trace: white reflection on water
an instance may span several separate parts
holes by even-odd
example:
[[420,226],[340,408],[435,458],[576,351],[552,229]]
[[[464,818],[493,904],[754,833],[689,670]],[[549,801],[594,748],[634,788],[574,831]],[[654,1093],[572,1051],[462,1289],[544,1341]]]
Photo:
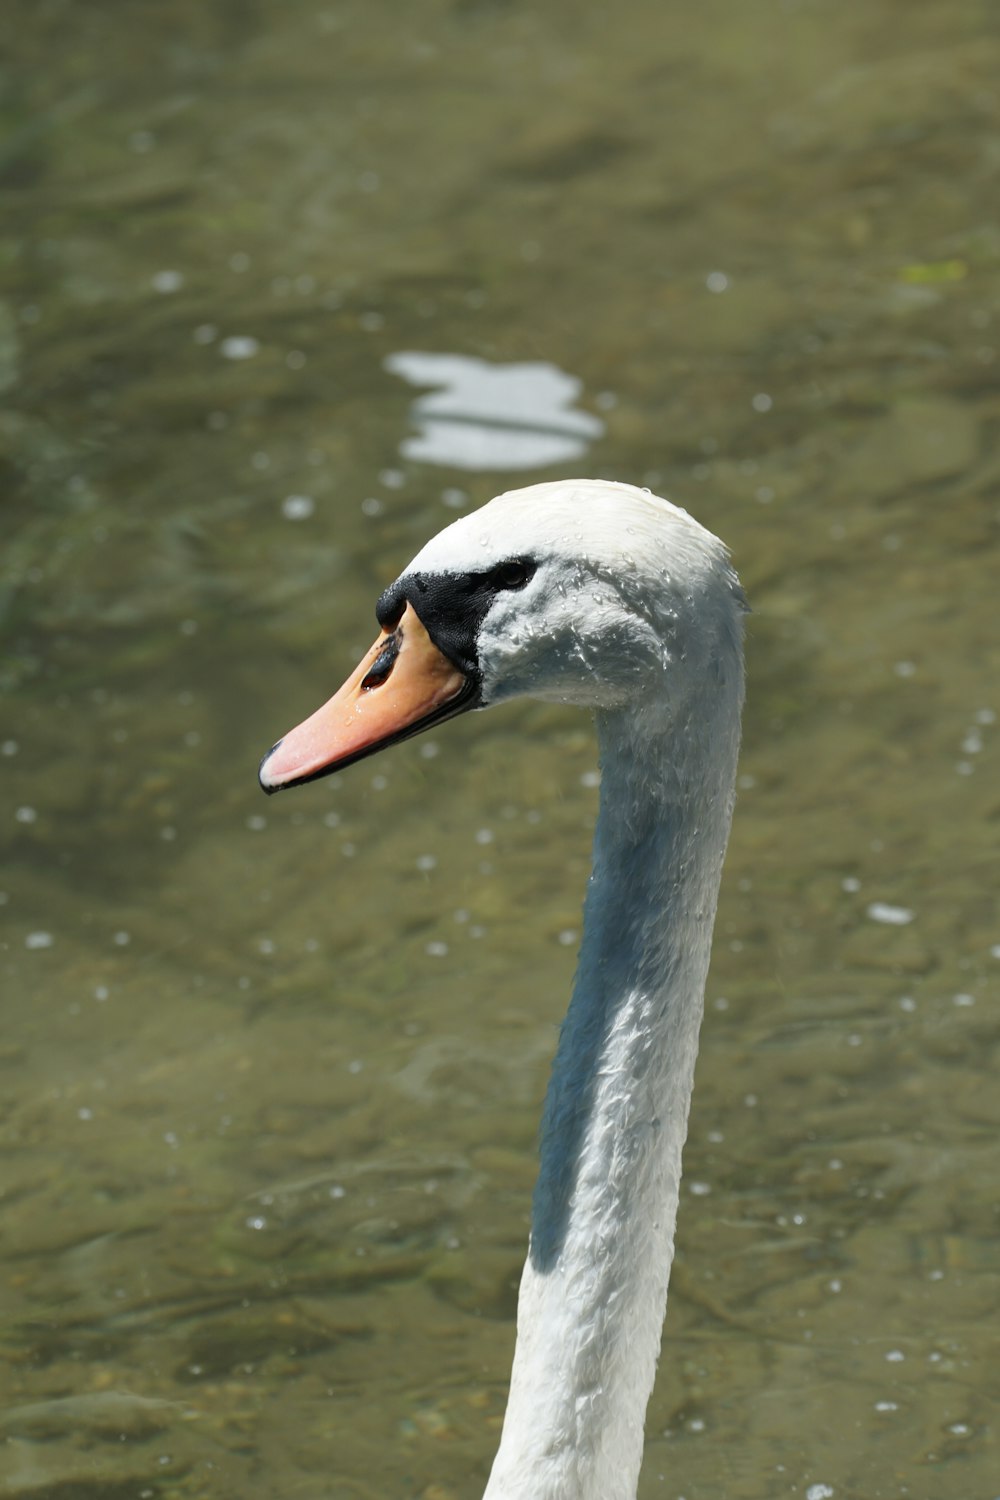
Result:
[[473,471],[528,469],[575,459],[584,454],[589,443],[604,433],[604,423],[592,414],[572,409],[583,383],[546,361],[496,365],[475,357],[412,351],[388,355],[384,366],[413,385],[437,387],[413,401],[412,414],[418,433],[403,440],[400,450],[404,458]]

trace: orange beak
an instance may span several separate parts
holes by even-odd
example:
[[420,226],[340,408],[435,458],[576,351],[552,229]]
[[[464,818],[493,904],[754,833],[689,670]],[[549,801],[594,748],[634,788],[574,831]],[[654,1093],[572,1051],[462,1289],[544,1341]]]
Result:
[[434,644],[412,606],[408,604],[394,631],[383,631],[348,680],[328,702],[277,743],[263,758],[259,771],[260,784],[267,794],[326,775],[475,705],[475,685]]

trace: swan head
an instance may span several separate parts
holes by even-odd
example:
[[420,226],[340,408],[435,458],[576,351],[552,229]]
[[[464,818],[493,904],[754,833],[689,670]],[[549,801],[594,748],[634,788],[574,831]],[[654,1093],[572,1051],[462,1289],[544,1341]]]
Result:
[[722,543],[680,508],[630,485],[582,480],[541,484],[503,494],[433,537],[382,595],[375,609],[382,633],[336,696],[273,747],[261,763],[260,784],[268,793],[321,776],[471,708],[484,708],[523,695],[604,710],[641,706],[653,687],[656,700],[680,713],[690,692],[711,677],[721,682],[738,676],[745,600]]

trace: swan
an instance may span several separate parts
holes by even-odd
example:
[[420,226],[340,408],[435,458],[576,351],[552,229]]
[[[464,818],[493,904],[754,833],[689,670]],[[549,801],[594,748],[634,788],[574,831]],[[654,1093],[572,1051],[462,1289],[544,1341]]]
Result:
[[596,716],[602,777],[578,968],[545,1100],[528,1253],[519,1290],[516,1343],[506,1416],[484,1500],[634,1500],[666,1302],[685,1139],[717,898],[732,814],[743,695],[743,593],[722,543],[683,510],[645,490],[613,482],[578,480],[539,484],[502,494],[433,537],[376,603],[380,636],[335,697],[268,751],[259,778],[268,793],[314,779],[462,713],[522,695],[589,707]]

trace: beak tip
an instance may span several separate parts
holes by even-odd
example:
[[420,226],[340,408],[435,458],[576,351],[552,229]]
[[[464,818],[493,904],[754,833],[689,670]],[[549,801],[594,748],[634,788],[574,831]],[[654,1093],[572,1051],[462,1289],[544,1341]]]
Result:
[[282,789],[282,783],[270,780],[266,769],[268,762],[284,741],[278,740],[266,753],[261,760],[258,770],[258,778],[261,789],[268,795],[272,795]]

